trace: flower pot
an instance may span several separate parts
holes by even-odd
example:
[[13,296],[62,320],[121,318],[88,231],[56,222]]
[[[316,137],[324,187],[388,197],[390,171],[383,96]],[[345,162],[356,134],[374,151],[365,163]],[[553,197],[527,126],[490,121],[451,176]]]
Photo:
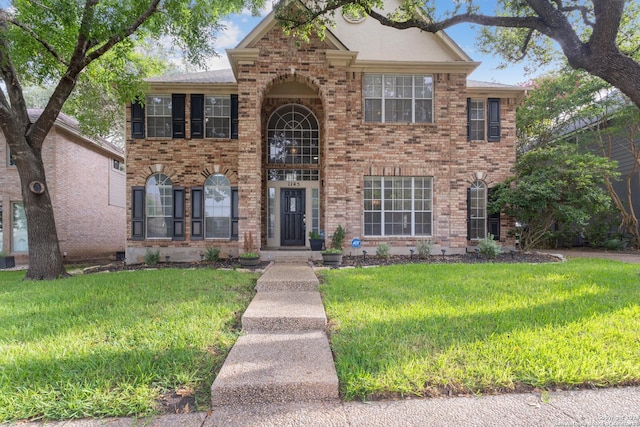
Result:
[[343,254],[341,253],[322,253],[323,260],[323,264],[326,266],[337,266],[341,265],[342,261],[342,258]]
[[258,266],[260,263],[260,258],[259,256],[257,257],[240,257],[238,258],[241,266],[246,267],[251,267]]
[[0,269],[6,269],[15,267],[15,260],[14,256],[2,256],[4,257],[0,257]]
[[312,251],[318,251],[322,250],[322,248],[324,241],[323,239],[309,239],[310,247]]

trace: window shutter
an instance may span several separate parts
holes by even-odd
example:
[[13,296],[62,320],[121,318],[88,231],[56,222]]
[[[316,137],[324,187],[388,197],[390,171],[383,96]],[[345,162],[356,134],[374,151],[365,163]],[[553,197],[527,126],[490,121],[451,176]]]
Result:
[[204,212],[203,207],[203,187],[191,187],[191,240],[203,240],[204,236],[203,221],[203,216]]
[[172,112],[172,134],[173,138],[185,138],[185,94],[172,94],[172,104],[171,108]]
[[238,139],[238,132],[239,122],[238,118],[239,112],[239,103],[237,94],[232,94],[231,97],[231,139]]
[[501,127],[500,124],[500,98],[488,98],[488,141],[493,142],[499,142],[500,140]]
[[145,186],[133,186],[132,191],[131,218],[132,218],[132,231],[131,240],[144,240],[145,235],[144,228],[144,222],[145,202],[144,198],[145,194]]
[[173,225],[172,240],[185,240],[185,187],[173,187]]
[[232,187],[231,190],[232,203],[231,208],[231,240],[239,240],[239,192],[237,187]]
[[191,139],[199,139],[204,138],[204,94],[192,94],[190,98],[191,104],[191,113],[190,117],[191,129]]
[[467,240],[470,240],[471,230],[471,189],[467,187],[467,193],[466,197],[467,201]]
[[[488,215],[487,222],[487,226],[488,232],[494,236],[494,240],[500,241],[500,212],[499,212]],[[488,188],[488,201],[489,203],[494,201],[494,193],[493,188]]]
[[143,105],[138,102],[133,102],[131,105],[131,137],[135,139],[145,139],[145,110]]
[[471,141],[470,118],[471,117],[470,113],[471,103],[471,99],[469,98],[467,98],[467,103],[466,101],[467,109],[467,127],[466,125],[467,133],[467,141]]

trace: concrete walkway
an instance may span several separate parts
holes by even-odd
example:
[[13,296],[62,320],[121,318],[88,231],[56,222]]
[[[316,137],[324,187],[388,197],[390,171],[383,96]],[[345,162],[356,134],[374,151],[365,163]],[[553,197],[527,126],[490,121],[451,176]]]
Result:
[[306,402],[339,402],[338,380],[326,331],[327,320],[318,288],[319,282],[310,266],[302,264],[275,263],[259,279],[256,287],[257,293],[242,317],[243,334],[232,348],[212,386],[211,391],[213,409],[237,405]]

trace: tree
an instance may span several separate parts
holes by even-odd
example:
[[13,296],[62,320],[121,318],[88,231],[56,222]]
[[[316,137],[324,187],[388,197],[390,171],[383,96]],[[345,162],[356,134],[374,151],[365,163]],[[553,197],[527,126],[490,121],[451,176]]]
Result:
[[640,110],[602,80],[580,71],[563,70],[537,79],[532,82],[532,89],[518,108],[517,115],[517,123],[520,151],[569,141],[584,151],[589,151],[607,158],[624,155],[627,159],[621,178],[621,185],[616,184],[611,176],[606,176],[603,184],[609,193],[619,216],[618,231],[632,236],[636,245],[640,243],[640,231],[638,227],[638,216],[634,208],[632,191],[634,184],[640,182]]
[[278,18],[284,27],[303,35],[316,31],[323,32],[326,27],[332,25],[332,18],[336,10],[344,6],[349,13],[366,13],[384,25],[400,29],[417,28],[423,31],[434,33],[461,23],[477,24],[484,28],[479,45],[486,52],[498,53],[507,61],[516,61],[528,56],[534,59],[536,64],[547,63],[552,59],[555,48],[552,42],[556,42],[571,67],[584,70],[603,79],[629,97],[640,108],[640,21],[640,4],[633,0],[498,0],[496,7],[496,16],[482,14],[480,7],[482,2],[474,0],[461,0],[450,3],[454,6],[438,16],[437,12],[444,9],[434,0],[404,0],[398,9],[386,15],[378,11],[383,7],[383,0],[325,0],[312,2],[305,2],[306,8],[291,8],[281,6],[277,11]]
[[[30,264],[26,275],[27,279],[50,279],[66,275],[59,248],[54,216],[41,154],[43,142],[62,108],[73,92],[80,79],[109,83],[123,103],[141,96],[143,76],[136,67],[132,67],[136,46],[144,40],[169,36],[191,62],[201,64],[208,55],[214,55],[212,34],[221,28],[219,18],[249,6],[255,14],[262,0],[193,0],[188,2],[176,0],[83,0],[70,2],[63,0],[13,0],[10,7],[0,8],[0,71],[4,84],[4,91],[0,91],[0,127],[6,138],[19,174],[28,229]],[[54,89],[39,117],[32,123],[29,117],[23,91],[24,84],[53,85]]]
[[606,177],[615,175],[616,163],[591,153],[580,153],[574,145],[560,145],[547,147],[535,148],[519,156],[515,169],[515,176],[496,186],[488,210],[492,212],[503,211],[523,224],[520,243],[523,248],[536,246],[551,236],[551,232],[556,224],[567,227],[574,226],[583,227],[591,217],[607,210],[610,205],[610,198],[602,186]]

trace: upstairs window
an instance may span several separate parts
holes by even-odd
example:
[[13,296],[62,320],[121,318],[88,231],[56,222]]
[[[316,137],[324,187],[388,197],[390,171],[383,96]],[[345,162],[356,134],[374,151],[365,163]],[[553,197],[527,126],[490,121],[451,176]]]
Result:
[[147,124],[146,122],[147,136],[150,137],[172,137],[172,95],[152,95],[146,97],[146,103],[145,107]]
[[429,75],[370,74],[365,74],[364,83],[365,122],[393,122],[416,123],[433,123],[433,78]]
[[470,140],[484,141],[485,139],[486,118],[485,107],[485,101],[482,99],[470,99],[469,104],[469,126]]
[[228,96],[205,96],[205,109],[204,113],[205,123],[205,136],[208,138],[231,138],[231,98]]

